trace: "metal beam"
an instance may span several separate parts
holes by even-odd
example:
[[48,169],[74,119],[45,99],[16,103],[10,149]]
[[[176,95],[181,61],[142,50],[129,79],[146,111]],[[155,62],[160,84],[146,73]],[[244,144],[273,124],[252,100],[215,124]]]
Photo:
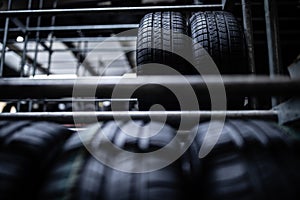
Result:
[[121,7],[89,8],[66,9],[52,9],[30,10],[16,10],[4,11],[0,11],[0,17],[8,17],[27,16],[31,16],[52,15],[56,15],[61,14],[59,15],[74,14],[78,14],[82,13],[89,14],[95,13],[99,14],[106,13],[116,14],[121,13],[144,13],[160,11],[191,11],[208,10],[212,9],[214,10],[218,9],[222,9],[222,4],[216,4],[210,5],[212,4],[208,5],[189,5],[167,6],[152,6],[130,7]]
[[[160,94],[158,95],[164,96],[164,90],[160,85],[167,87],[176,88],[180,91],[182,90],[186,90],[187,80],[189,85],[192,86],[196,94],[206,96],[208,95],[207,84],[211,87],[219,87],[224,85],[227,95],[246,96],[299,96],[300,78],[291,80],[289,77],[281,76],[272,78],[265,76],[224,76],[222,82],[215,76],[205,76],[206,83],[200,76],[190,76],[185,78],[185,79],[174,76],[144,76],[136,78],[108,77],[102,77],[71,79],[34,79],[10,78],[0,79],[0,99],[15,99],[38,98],[53,98],[72,97],[75,83],[77,89],[81,91],[80,97],[91,97],[91,88],[95,88],[95,92],[93,95],[99,98],[111,98],[113,91],[117,85],[120,91],[129,92],[136,91],[135,95],[132,98],[140,96],[147,96],[151,97],[151,93]],[[142,86],[148,86],[139,89],[137,92],[135,89]],[[123,98],[124,96],[119,97]]]
[[[269,64],[269,72],[271,77],[275,75],[283,74],[282,73],[282,69],[280,57],[280,48],[279,35],[278,22],[277,7],[276,0],[264,0],[265,17],[266,23],[267,42],[268,46]],[[279,104],[280,100],[276,98],[272,98],[272,105],[273,107]]]
[[[73,37],[67,38],[56,38],[58,37],[53,38],[53,42],[88,42],[92,43],[101,42],[123,42],[121,41],[128,42],[135,42],[137,38],[136,36],[122,37],[114,37],[108,36],[110,37],[77,37],[71,38]],[[13,40],[12,38],[7,40],[8,43],[14,43],[16,42],[15,37]],[[49,42],[49,39],[47,38],[42,38],[41,37],[40,42]],[[28,41],[31,42],[35,40],[35,38],[29,38]]]
[[[3,39],[1,43],[2,43],[1,59],[0,62],[0,77],[4,76],[3,75],[3,73],[5,62],[5,57],[7,41],[8,37],[9,27],[10,18],[8,17],[5,18],[4,32]],[[6,9],[10,10],[12,6],[12,0],[8,0],[8,8]]]
[[76,122],[82,121],[84,123],[95,123],[95,120],[102,121],[107,121],[114,120],[116,115],[118,120],[128,120],[128,116],[133,120],[138,120],[153,119],[157,121],[166,121],[172,123],[177,122],[182,118],[189,119],[199,119],[199,121],[206,121],[211,119],[211,117],[217,118],[225,116],[229,119],[255,119],[274,120],[278,120],[277,111],[269,110],[271,111],[133,111],[99,112],[46,112],[24,113],[0,113],[0,120],[28,120],[51,121],[59,123],[74,124],[74,117],[76,117]]
[[[23,60],[24,57],[27,63],[32,65],[34,63],[34,59],[33,59],[29,56],[27,54],[23,56],[23,50],[17,46],[13,44],[7,44],[7,47],[14,52],[19,55]],[[36,66],[39,71],[45,74],[51,74],[47,69],[43,67],[41,63],[36,62]]]
[[247,46],[248,54],[249,67],[251,74],[256,74],[255,62],[254,49],[253,27],[252,23],[251,1],[249,0],[242,0],[243,19],[244,35],[245,33],[246,42]]
[[[86,61],[86,56],[83,54],[82,53],[83,51],[79,49],[76,49],[74,43],[70,42],[64,42],[64,45],[66,45],[67,49],[65,50],[70,51],[71,51],[75,58],[78,59],[78,62],[81,63],[84,68],[93,76],[97,76],[99,75],[88,61],[87,59]],[[52,51],[56,52],[55,50]]]
[[280,57],[279,48],[280,50],[279,43],[279,39],[278,20],[277,9],[276,0],[265,0],[265,11],[266,27],[267,41],[268,45],[269,63],[270,74],[271,76],[276,75],[282,74],[282,70],[280,61]]
[[[19,31],[22,31],[23,34],[26,34],[26,26],[17,18],[11,18],[12,22],[17,26]],[[4,29],[0,29],[2,32],[3,30]],[[10,30],[11,32],[11,29]]]
[[[23,50],[22,55],[21,65],[20,72],[20,76],[23,77],[24,75],[24,69],[26,64],[25,60],[27,55],[27,48],[28,44],[29,34],[27,31],[25,34]],[[25,30],[29,27],[30,23],[30,17],[26,17],[26,21]],[[27,5],[27,9],[30,10],[31,10],[32,6],[32,0],[28,0]],[[48,75],[50,73],[49,69],[48,71]],[[18,105],[19,107],[19,104]]]
[[[83,37],[77,38],[79,37],[71,38],[57,38],[59,37],[53,38],[54,43],[55,42],[113,42],[130,41],[136,41],[137,37],[135,36],[121,37],[116,36],[112,37]],[[43,39],[40,41],[48,41],[47,39]]]
[[[61,48],[53,49],[50,51],[57,53],[69,52],[76,53],[76,54],[82,52],[92,52],[90,51],[97,52],[109,52],[124,51],[126,52],[131,51],[135,51],[136,48],[130,47],[126,47],[108,48],[96,48],[80,49],[76,48],[73,44],[73,47],[63,49]],[[43,43],[39,43],[45,48],[41,50],[38,50],[38,52],[49,52],[50,49],[46,46],[43,45]],[[27,52],[35,52],[35,49],[27,49]],[[22,50],[16,51],[10,49],[5,52],[13,51],[16,52],[22,52]],[[94,73],[93,75],[95,75]],[[64,43],[65,45],[65,42]]]
[[[248,57],[249,69],[250,73],[254,75],[256,74],[255,57],[254,45],[253,28],[252,20],[251,1],[249,0],[241,0],[242,4],[243,20],[244,33],[246,42]],[[250,101],[250,103],[253,109],[257,109],[257,103],[258,103],[256,98],[251,98]]]
[[234,1],[232,0],[222,0],[222,9],[225,10],[232,10],[234,3]]
[[[26,28],[26,31],[30,32],[41,31],[64,31],[83,30],[106,30],[125,29],[131,29],[138,28],[139,26],[139,24],[112,24],[108,25],[86,25],[68,26],[56,26],[38,27],[30,27]],[[24,29],[21,27],[17,28],[10,28],[9,32],[17,32],[22,31],[23,33]],[[0,31],[4,31],[4,29],[0,29]]]

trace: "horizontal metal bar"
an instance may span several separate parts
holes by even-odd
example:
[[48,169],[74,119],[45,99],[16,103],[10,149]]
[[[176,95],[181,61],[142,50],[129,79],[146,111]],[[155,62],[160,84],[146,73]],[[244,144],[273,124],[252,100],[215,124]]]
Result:
[[[300,41],[291,40],[289,41],[285,40],[287,41],[281,40],[281,45],[289,46],[290,49],[290,46],[296,46],[300,45]],[[266,42],[264,41],[257,41],[256,39],[255,44],[258,45],[266,45]]]
[[[300,21],[300,18],[296,17],[281,17],[280,16],[279,21]],[[252,20],[255,21],[263,21],[266,19],[263,17],[253,17]]]
[[[114,65],[116,63],[120,64],[124,64],[124,62],[127,62],[126,58],[121,58],[116,60],[110,59],[103,59],[102,62],[105,63],[112,63],[113,61]],[[73,63],[78,61],[74,59],[66,59],[64,60],[55,60],[51,62],[54,64],[58,64]],[[95,59],[89,59],[89,62],[96,62],[99,60]],[[39,63],[43,64],[45,64],[48,62],[46,61],[43,61]],[[57,70],[66,69],[66,68],[58,68],[60,69],[55,69]],[[67,68],[67,70],[68,69],[70,68]]]
[[[68,26],[52,26],[34,27],[30,27],[26,28],[27,33],[28,32],[45,31],[65,31],[84,30],[107,30],[126,29],[134,29],[139,27],[139,24],[114,24],[110,25],[88,25]],[[300,31],[294,30],[282,30],[279,34],[285,35],[289,35],[293,34],[295,35],[299,35]],[[11,32],[24,32],[24,28],[17,27],[19,28],[9,28],[10,33]],[[266,34],[266,30],[255,30],[254,34]],[[5,30],[2,28],[0,28],[0,32],[2,32]]]
[[225,116],[229,119],[255,119],[274,120],[278,120],[277,115],[277,111],[270,110],[266,111],[133,111],[99,112],[51,112],[11,113],[0,113],[0,120],[28,120],[51,121],[59,123],[74,124],[74,117],[76,117],[76,122],[82,121],[84,123],[96,123],[95,118],[99,121],[107,121],[116,119],[116,115],[118,120],[125,120],[129,117],[134,120],[143,120],[151,118],[157,121],[164,121],[167,117],[167,121],[172,123],[177,122],[182,118],[189,119],[200,119],[200,121],[204,121],[209,120],[213,117],[216,118]]
[[[121,37],[113,36],[115,37],[108,36],[110,37],[88,37],[70,38],[57,38],[59,37],[53,38],[54,43],[55,42],[112,42],[129,41],[136,41],[137,37],[135,36]],[[48,41],[48,39],[43,39],[40,41]]]
[[[198,76],[188,76],[184,79],[176,76],[140,76],[136,78],[112,77],[107,76],[101,77],[92,77],[73,79],[36,79],[14,78],[8,78],[0,79],[0,99],[7,99],[44,98],[53,98],[72,97],[75,83],[76,85],[76,89],[81,91],[79,97],[91,97],[91,88],[95,88],[93,95],[98,98],[111,98],[116,85],[120,91],[128,92],[129,93],[136,90],[136,88],[148,85],[135,92],[134,99],[138,96],[150,96],[154,93],[163,97],[165,94],[165,90],[160,87],[159,85],[172,88],[177,88],[179,91],[186,90],[187,82],[194,90],[197,95],[207,95],[207,85],[213,88],[224,85],[227,95],[248,96],[299,96],[300,79],[291,79],[285,76],[276,76],[271,78],[267,76],[223,76],[222,81],[220,81],[217,77],[212,75],[213,76],[205,76],[205,80]],[[124,96],[118,97],[118,93],[114,98],[124,98]]]
[[[110,37],[83,37],[65,38],[60,38],[56,37],[52,39],[54,43],[61,42],[87,42],[91,43],[100,42],[115,42],[130,41],[135,42],[137,38],[136,36],[122,37],[112,37],[108,36]],[[49,39],[47,38],[42,38],[41,37],[40,42],[49,42]],[[8,43],[15,43],[16,41],[16,39],[10,39],[9,38]],[[29,38],[28,41],[31,42],[35,42],[35,38]]]
[[79,98],[65,98],[61,99],[24,99],[20,100],[14,99],[3,99],[0,101],[4,102],[17,103],[21,101],[27,102],[25,101],[31,101],[35,103],[46,103],[50,102],[53,103],[61,103],[78,102],[103,102],[107,101],[114,102],[134,102],[138,100],[136,99],[99,99]]
[[[280,30],[280,35],[297,35],[297,37],[300,33],[300,31],[296,30],[282,30],[281,32]],[[266,30],[257,30],[253,33],[258,34],[266,34]]]
[[152,6],[130,7],[122,7],[88,8],[66,9],[52,9],[30,10],[18,10],[0,11],[0,16],[3,17],[32,16],[51,15],[55,15],[76,14],[85,13],[89,14],[94,13],[100,14],[101,13],[112,13],[114,14],[122,12],[133,13],[143,13],[159,11],[192,11],[214,9],[222,9],[222,4],[212,4],[210,5],[188,5],[166,6]]
[[[124,51],[128,52],[129,51],[134,51],[137,49],[133,47],[126,47],[108,48],[101,48],[97,47],[95,48],[89,48],[85,49],[71,48],[61,49],[63,48],[57,49],[53,49],[51,50],[54,54],[54,52],[58,53],[62,53],[71,51],[76,52],[92,52],[90,51],[97,52],[109,52]],[[12,51],[17,53],[21,53],[24,51],[22,50],[17,51],[15,50],[10,49],[5,52],[7,52]],[[50,50],[45,49],[40,49],[36,51],[39,52],[47,52]],[[37,50],[33,49],[28,49],[25,51],[30,52],[34,52]]]
[[[69,26],[56,26],[34,27],[30,27],[26,28],[26,31],[30,32],[35,31],[63,31],[82,30],[105,30],[124,29],[131,29],[138,28],[139,26],[139,24],[112,24],[108,25],[87,25]],[[9,31],[12,32],[16,32],[23,31],[23,28],[10,28]],[[1,32],[5,31],[3,30],[5,29],[0,29]]]
[[[278,3],[276,4],[283,6],[295,6],[299,5],[299,2],[297,1],[278,1]],[[251,5],[256,6],[261,6],[263,5],[263,1],[259,1],[251,3]],[[240,6],[242,4],[240,3],[238,1],[236,2],[235,3],[236,6]]]

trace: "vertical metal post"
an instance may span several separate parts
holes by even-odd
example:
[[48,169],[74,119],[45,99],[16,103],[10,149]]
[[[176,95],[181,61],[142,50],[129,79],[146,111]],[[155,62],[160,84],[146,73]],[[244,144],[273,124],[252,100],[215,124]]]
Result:
[[[35,47],[35,51],[33,65],[34,69],[33,70],[33,74],[31,75],[35,76],[37,67],[37,63],[38,49],[40,37],[40,32],[38,29],[36,33],[36,38],[35,43],[36,41]],[[41,23],[41,16],[38,16],[37,21],[37,28],[39,28]],[[39,0],[39,9],[42,9],[43,5],[43,0]]]
[[[243,18],[243,22],[244,34],[245,36],[248,55],[248,63],[250,73],[254,75],[256,74],[255,58],[254,43],[253,30],[252,17],[251,4],[251,0],[242,0],[242,4]],[[257,109],[257,99],[255,98],[251,98],[251,105],[253,109]]]
[[32,112],[33,106],[33,100],[29,100],[28,103],[28,112]]
[[18,101],[16,110],[18,111],[16,112],[20,112],[21,106],[21,101]]
[[203,4],[203,0],[195,0],[193,1],[195,5],[202,5]]
[[[267,42],[268,46],[269,64],[270,77],[274,77],[276,75],[282,74],[282,69],[280,55],[279,33],[278,26],[278,20],[277,5],[276,0],[264,0],[265,17],[266,25]],[[277,106],[280,102],[278,98],[272,98],[272,106]]]
[[248,50],[248,55],[249,69],[251,73],[252,74],[256,74],[255,58],[254,49],[253,29],[252,20],[252,16],[251,5],[250,0],[242,0],[243,19],[243,24],[245,37]]
[[46,112],[47,110],[47,101],[43,101],[43,112]]
[[84,43],[84,49],[83,54],[84,58],[86,58],[88,54],[88,43],[86,40]]
[[80,55],[82,51],[78,51],[81,50],[82,42],[78,42],[77,46],[78,52],[76,56],[77,58],[76,74],[78,77],[79,75],[79,71],[80,67],[82,64],[80,61]]
[[[24,75],[24,69],[26,62],[27,47],[28,43],[29,37],[28,29],[30,21],[30,17],[28,17],[30,16],[26,17],[26,23],[25,32],[26,30],[25,34],[24,45],[23,50],[21,63],[20,76],[23,77]],[[31,10],[32,6],[32,0],[28,0],[28,4],[27,9],[30,10]]]
[[[5,62],[5,56],[6,50],[7,40],[9,25],[10,18],[8,17],[6,17],[5,22],[4,33],[2,45],[1,59],[0,64],[0,77],[3,77],[3,70]],[[8,0],[8,6],[7,10],[10,10],[12,5],[12,0]]]
[[[26,17],[25,34],[24,44],[23,48],[21,64],[20,73],[20,77],[21,77],[25,76],[24,67],[25,69],[26,62],[27,48],[29,37],[28,28],[30,24],[30,16]],[[32,6],[32,0],[28,0],[27,10],[31,10]],[[19,100],[17,103],[17,110],[19,113],[21,105],[20,101]],[[27,70],[30,71],[30,69]]]
[[[53,42],[53,31],[51,31],[50,36],[49,54],[48,59],[47,75],[49,76],[50,74],[51,63],[53,51],[52,52]],[[56,17],[55,14],[53,17],[52,15],[51,22],[51,26],[54,26],[55,25],[55,21]],[[57,6],[57,0],[55,0],[53,4],[53,8],[54,10]]]

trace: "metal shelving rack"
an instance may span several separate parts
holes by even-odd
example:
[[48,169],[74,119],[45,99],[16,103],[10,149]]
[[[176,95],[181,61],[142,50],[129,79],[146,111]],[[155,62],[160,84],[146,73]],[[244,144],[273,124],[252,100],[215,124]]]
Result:
[[[218,4],[198,4],[168,6],[164,5],[150,6],[110,7],[88,8],[58,8],[58,0],[51,1],[52,5],[44,7],[44,0],[28,0],[26,5],[17,8],[13,0],[7,0],[6,9],[0,11],[0,17],[1,21],[0,34],[2,41],[0,69],[0,97],[2,101],[13,102],[19,112],[22,101],[28,104],[27,112],[5,113],[0,113],[0,119],[26,119],[55,121],[62,123],[73,123],[72,116],[77,115],[88,118],[96,114],[98,120],[108,120],[113,119],[113,115],[130,116],[135,119],[142,119],[153,116],[167,116],[172,119],[191,116],[200,116],[207,120],[212,116],[225,115],[229,118],[260,118],[278,120],[279,110],[258,110],[259,105],[255,98],[261,96],[276,97],[294,97],[299,96],[300,77],[292,79],[284,74],[280,58],[278,19],[275,0],[264,0],[264,5],[269,66],[269,76],[258,76],[255,61],[254,40],[252,23],[251,0],[234,1],[230,0],[223,0]],[[47,112],[46,108],[38,112],[33,112],[33,104],[40,102],[65,102],[72,103],[72,96],[73,86],[76,80],[79,87],[85,88],[98,86],[96,93],[96,99],[85,99],[84,95],[78,101],[87,102],[92,101],[96,105],[111,98],[113,87],[118,83],[119,77],[105,77],[99,86],[95,78],[79,79],[47,79],[31,78],[39,75],[53,75],[53,67],[58,64],[61,66],[66,64],[64,60],[55,61],[53,55],[62,52],[68,52],[72,54],[74,59],[72,63],[75,74],[79,75],[80,68],[83,68],[81,73],[90,76],[99,76],[100,72],[94,67],[83,63],[88,53],[92,48],[92,43],[103,42],[108,37],[123,30],[137,28],[139,19],[134,19],[131,24],[118,18],[114,23],[93,24],[89,22],[76,24],[60,20],[65,16],[69,19],[76,16],[88,15],[97,17],[111,14],[129,16],[133,13],[137,16],[142,16],[148,12],[159,11],[172,11],[189,12],[205,10],[230,10],[238,4],[241,8],[242,18],[248,50],[250,76],[236,76],[224,77],[224,82],[227,95],[246,95],[251,97],[251,106],[249,110],[229,111],[179,111],[161,112],[121,111],[113,113],[97,107],[97,112],[67,112],[63,110],[59,112]],[[154,80],[158,83],[180,87],[183,83],[172,77],[151,77],[149,78],[138,78],[129,80],[122,86],[124,90],[130,90],[135,87],[146,84]],[[13,72],[9,73],[6,64],[7,56],[11,51],[21,59],[18,68]],[[187,77],[190,83],[196,92],[200,93],[206,90],[205,83],[198,77]],[[135,45],[112,48],[100,49],[99,52],[134,51]],[[128,37],[115,37],[108,42],[130,42],[135,41],[136,35],[132,35]],[[279,98],[273,98],[273,107],[279,104]],[[129,55],[125,61],[134,70],[134,64],[130,63]],[[215,81],[211,76],[212,84],[219,85],[224,83]],[[141,93],[159,89],[154,86],[147,91],[140,90]],[[39,58],[40,54],[45,54],[43,64]],[[124,65],[124,60],[115,64],[120,66]],[[63,48],[58,48],[56,44],[63,44]],[[13,78],[7,76],[12,73]]]

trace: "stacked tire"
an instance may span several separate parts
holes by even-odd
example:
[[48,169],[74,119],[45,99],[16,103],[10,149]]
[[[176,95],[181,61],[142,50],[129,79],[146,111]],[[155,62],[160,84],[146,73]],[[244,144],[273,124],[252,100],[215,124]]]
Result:
[[48,169],[48,167],[56,157],[59,152],[62,145],[66,139],[70,136],[71,132],[68,130],[58,125],[45,122],[38,122],[22,121],[16,122],[0,121],[0,189],[1,199],[5,199],[9,200],[16,199],[31,199],[35,198],[45,173]]
[[[227,199],[233,200],[266,199],[300,199],[300,142],[296,130],[292,135],[288,128],[280,126],[272,122],[253,120],[226,120],[220,133],[213,132],[214,136],[206,135],[211,122],[202,123],[191,130],[185,130],[180,133],[170,126],[156,122],[138,121],[131,122],[115,121],[94,125],[77,134],[59,125],[46,122],[18,121],[14,122],[0,120],[0,200],[29,199],[53,200],[51,199],[86,200],[102,199],[109,200],[202,199],[216,200]],[[209,54],[222,74],[245,74],[245,48],[242,30],[232,14],[225,12],[194,12],[188,21],[183,14],[176,12],[157,12],[148,14],[142,19],[138,34],[137,55],[138,75],[175,75],[171,72],[162,70],[159,66],[166,65],[182,75],[199,75],[197,69],[205,68],[203,58]],[[179,109],[179,104],[174,94],[165,87],[158,93],[153,93],[139,97],[140,110],[149,110],[153,104],[161,104],[168,110]],[[161,168],[149,170],[148,167],[167,159],[172,153],[182,149],[184,142],[177,140],[177,136],[185,137],[196,132],[195,139],[185,153]],[[124,152],[149,155],[164,148],[171,154],[150,157],[150,161],[145,158],[124,157]],[[229,97],[229,107],[242,107],[244,98],[233,98]],[[212,149],[205,157],[199,158],[198,154],[201,148],[213,144]],[[162,99],[160,95],[162,91],[166,98]],[[119,151],[112,151],[109,147],[113,147]],[[203,107],[208,107],[205,99]],[[186,38],[190,33],[191,41]],[[175,52],[187,56],[185,58]],[[218,140],[214,140],[217,134]]]
[[[0,122],[0,162],[0,183],[1,199],[109,199],[135,200],[146,199],[224,199],[299,199],[300,195],[299,190],[300,186],[299,133],[293,129],[280,126],[272,122],[253,120],[228,120],[219,134],[219,138],[207,156],[199,158],[199,151],[201,147],[213,143],[212,137],[205,135],[211,123],[202,123],[191,130],[186,130],[178,137],[179,132],[169,126],[154,122],[137,121],[131,122],[108,122],[91,126],[84,131],[78,134],[52,123],[23,121],[17,122]],[[147,167],[168,158],[172,153],[182,148],[183,142],[177,139],[197,132],[195,139],[187,151],[165,167],[147,171]],[[123,151],[135,154],[156,152],[166,147],[169,153],[162,156],[149,156],[150,160],[124,156]],[[109,144],[122,151],[110,151]],[[158,134],[152,135],[154,130]]]
[[[205,135],[210,126],[209,122],[200,124],[192,130],[185,130],[180,138],[197,132],[195,139],[185,153],[163,167],[153,170],[141,170],[154,163],[162,161],[185,145],[182,141],[177,140],[177,131],[166,124],[143,121],[127,122],[115,121],[91,126],[81,133],[76,134],[58,125],[52,123],[23,121],[17,122],[0,121],[0,189],[1,199],[50,199],[89,200],[99,199],[112,200],[197,199],[201,198],[214,200],[229,199],[300,199],[300,159],[299,139],[285,128],[271,122],[252,120],[228,120],[219,134],[218,139],[207,156],[199,158],[200,148],[214,143],[212,137]],[[138,75],[175,75],[158,67],[165,64],[183,75],[199,75],[196,68],[203,68],[203,58],[209,54],[222,74],[238,74],[245,73],[245,49],[242,31],[232,14],[225,12],[201,12],[193,13],[189,20],[179,12],[158,12],[147,14],[140,24],[137,46]],[[165,87],[158,93],[139,97],[140,110],[149,110],[153,104],[161,104],[168,110],[179,109],[179,103],[174,94]],[[135,157],[124,157],[123,152],[148,155],[167,147],[170,155],[152,156],[150,162],[145,159],[135,159]],[[229,107],[242,107],[243,98],[229,98]],[[110,145],[121,151],[111,151]],[[162,90],[166,99],[159,98]],[[180,57],[176,52],[182,53],[187,58]],[[204,107],[208,107],[206,101],[201,100]],[[186,38],[190,32],[191,42]],[[155,136],[150,134],[156,130]],[[155,66],[151,63],[161,64]],[[191,64],[187,59],[192,59]]]
[[[193,13],[189,20],[185,20],[186,18],[183,14],[176,12],[159,12],[147,14],[141,21],[138,34],[137,45],[137,72],[138,76],[153,75],[173,75],[177,74],[185,76],[190,75],[213,74],[218,73],[211,68],[207,68],[211,65],[216,66],[221,74],[243,74],[247,72],[246,55],[246,48],[242,29],[237,20],[231,13],[220,11],[202,12]],[[140,110],[149,110],[153,104],[158,104],[164,106],[166,110],[179,110],[180,107],[175,95],[169,89],[165,88],[158,91],[151,91],[151,94],[143,94],[138,97]],[[228,100],[228,106],[231,110],[244,107],[244,97],[230,97]],[[198,101],[202,103],[199,106],[204,109],[210,109],[210,100],[203,98]],[[166,70],[160,65],[165,65],[174,70]],[[190,32],[190,39],[188,36]]]
[[[175,137],[176,131],[165,124],[157,135],[146,139],[141,136],[152,131],[146,128],[137,128],[128,122],[111,122],[91,127],[83,134],[72,136],[66,143],[62,152],[53,167],[49,172],[38,199],[129,199],[197,199],[201,198],[217,200],[226,199],[298,199],[300,195],[298,188],[300,187],[300,179],[299,140],[283,128],[272,122],[252,120],[231,120],[225,122],[224,127],[216,144],[208,155],[202,158],[198,157],[199,150],[206,142],[210,145],[211,141],[205,141],[209,123],[203,123],[196,127],[187,134],[197,131],[196,138],[188,150],[173,163],[161,169],[142,173],[135,173],[123,171],[107,166],[93,154],[87,144],[92,144],[97,147],[103,146],[107,147],[108,143],[104,141],[102,136],[105,135],[113,145],[123,150],[136,153],[147,153],[158,150],[164,147]],[[103,160],[109,160],[117,166],[127,166],[123,169],[137,169],[145,164],[142,160],[137,160],[122,156],[125,154],[112,154],[101,148],[99,150],[107,157]],[[134,137],[127,134],[123,130],[131,130],[131,134],[135,135],[139,134],[141,137]],[[174,151],[181,146],[180,142],[168,150]],[[145,127],[149,122],[138,121],[134,122]],[[151,127],[158,127],[163,125],[151,122]],[[155,162],[156,158],[151,158]]]
[[[270,122],[251,120],[235,120],[226,122],[217,143],[207,157],[201,159],[202,167],[202,179],[195,184],[193,190],[199,194],[199,189],[205,199],[212,199],[216,200],[229,199],[298,199],[300,195],[299,191],[300,185],[300,173],[299,169],[300,165],[299,154],[299,140],[281,127],[274,123]],[[204,123],[197,127],[198,133],[195,142],[198,147],[205,145],[204,141],[205,135],[209,127],[209,123]],[[207,143],[212,142],[208,140]]]
[[[115,146],[120,149],[134,153],[149,153],[165,146],[175,137],[175,130],[165,124],[155,136],[148,138],[138,138],[126,134],[123,130],[131,130],[133,134],[147,135],[151,130],[144,128],[139,129],[135,128],[132,123],[126,122],[108,122],[100,126],[96,125],[92,126],[85,132],[81,134],[74,134],[66,143],[54,166],[50,169],[38,199],[97,199],[116,200],[120,199],[124,200],[147,199],[184,199],[184,182],[182,181],[184,177],[180,161],[177,161],[161,169],[142,173],[126,172],[126,169],[133,169],[146,164],[141,160],[136,160],[130,157],[124,157],[122,153],[112,153],[105,148],[110,144]],[[112,168],[104,164],[97,156],[97,151],[101,152],[105,160],[118,166],[125,166],[124,171]],[[159,127],[163,125],[157,123],[149,123],[141,121],[136,121],[135,123],[141,126]],[[170,151],[180,148],[180,144],[175,144]],[[152,157],[152,161],[162,158]],[[104,136],[108,141],[103,140]],[[92,146],[97,148],[92,150]]]
[[[188,45],[187,36],[188,30],[186,21],[182,14],[178,12],[157,12],[148,14],[141,20],[138,33],[137,44],[137,52],[136,56],[137,64],[137,76],[158,75],[174,75],[177,71],[181,74],[189,74],[193,69],[187,61],[176,53],[184,52],[190,49]],[[151,94],[145,93],[139,96],[138,95],[139,103],[139,110],[148,110],[155,104],[163,105],[168,110],[175,110],[180,107],[175,95],[167,88],[160,86],[158,91],[151,91]],[[165,98],[161,98],[161,94],[164,94]]]
[[232,14],[228,12],[218,11],[212,12],[203,12],[193,13],[189,21],[190,27],[191,37],[193,41],[192,48],[193,52],[193,56],[196,66],[201,67],[205,67],[201,65],[203,56],[205,56],[206,52],[211,56],[219,70],[221,74],[242,74],[246,73],[247,68],[245,68],[246,64],[246,49],[242,29],[237,20]]

